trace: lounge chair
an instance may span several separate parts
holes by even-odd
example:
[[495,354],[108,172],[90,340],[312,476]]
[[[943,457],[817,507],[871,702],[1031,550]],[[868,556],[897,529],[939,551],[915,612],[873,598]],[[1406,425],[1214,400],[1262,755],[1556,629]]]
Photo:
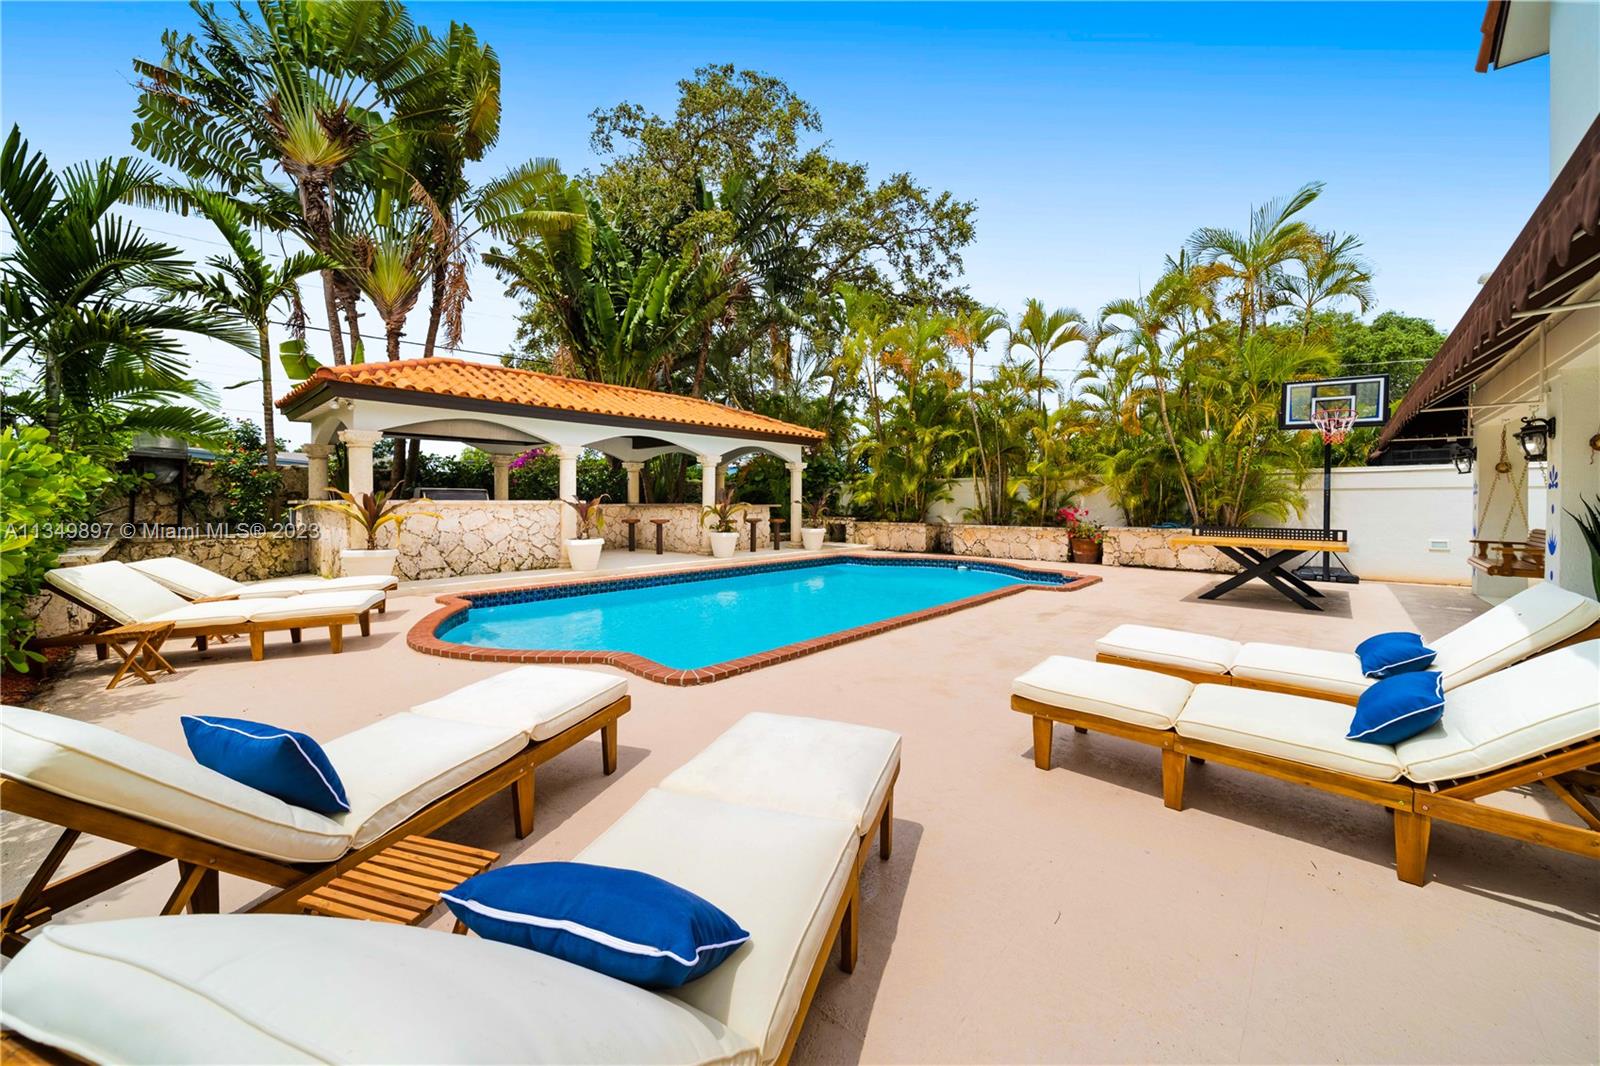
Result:
[[[1363,675],[1356,654],[1260,642],[1242,643],[1206,634],[1124,623],[1097,641],[1097,661],[1166,673],[1198,683],[1212,683],[1330,699],[1352,704],[1372,681]],[[1433,666],[1443,674],[1446,690],[1462,685],[1539,652],[1600,636],[1600,602],[1541,581],[1445,635],[1426,642],[1439,653]]]
[[[398,581],[390,575],[326,577],[301,575],[246,582],[237,581],[188,560],[172,556],[127,562],[129,567],[151,578],[187,600],[194,601],[296,596],[310,593],[352,591],[388,593],[398,588]],[[377,607],[381,614],[386,608],[386,601]]]
[[191,603],[128,564],[113,561],[50,570],[45,577],[55,593],[96,613],[97,621],[84,633],[39,641],[41,645],[95,644],[100,659],[107,656],[107,630],[134,623],[173,622],[174,628],[168,639],[195,638],[203,651],[209,638],[244,633],[249,636],[252,660],[264,658],[266,632],[287,631],[297,644],[304,628],[328,628],[330,649],[336,653],[342,650],[344,625],[358,625],[362,636],[370,635],[370,612],[384,604],[384,592],[355,590],[322,592],[293,596]]
[[[1061,657],[1049,658],[1014,681],[1011,708],[1032,717],[1035,765],[1051,768],[1054,723],[1070,724],[1079,733],[1100,732],[1154,746],[1161,751],[1164,802],[1175,811],[1183,808],[1186,767],[1189,759],[1221,763],[1386,807],[1393,810],[1397,874],[1402,881],[1423,885],[1431,824],[1436,819],[1600,859],[1600,816],[1589,796],[1600,784],[1593,768],[1600,764],[1600,639],[1552,650],[1451,689],[1440,724],[1394,746],[1347,740],[1351,708],[1341,702],[1216,684],[1199,684],[1148,670]],[[1576,817],[1576,824],[1536,817],[1476,801],[1496,793],[1528,785],[1543,785]]]
[[[9,956],[25,943],[24,935],[56,914],[174,859],[179,863],[180,883],[162,913],[216,911],[218,872],[247,878],[276,889],[251,910],[292,913],[301,898],[405,837],[430,832],[504,789],[512,790],[515,831],[523,838],[533,829],[535,768],[597,731],[601,733],[603,770],[615,771],[617,721],[630,707],[625,680],[605,673],[529,665],[499,675],[475,718],[452,711],[448,699],[390,716],[323,745],[342,779],[352,810],[331,818],[292,806],[178,755],[84,722],[21,708],[0,708],[0,808],[62,827],[60,838],[20,895],[0,909],[0,949]],[[57,881],[51,881],[78,835],[85,833],[127,844],[132,851]]]
[[[240,915],[104,922],[47,930],[7,970],[0,1019],[8,1030],[46,1046],[101,1061],[278,1060],[581,1063],[768,1063],[788,1060],[836,935],[846,970],[854,963],[859,861],[869,839],[860,830],[886,818],[899,765],[899,737],[884,731],[815,720],[753,714],[638,802],[576,860],[637,869],[666,878],[712,901],[750,931],[751,939],[715,971],[681,988],[651,993],[535,952],[427,930],[326,919]],[[751,797],[750,782],[759,767],[776,768],[770,792]],[[790,743],[822,759],[781,759]],[[438,982],[417,975],[448,975],[450,995],[440,998]],[[382,1017],[363,1015],[358,1004],[373,1004]]]

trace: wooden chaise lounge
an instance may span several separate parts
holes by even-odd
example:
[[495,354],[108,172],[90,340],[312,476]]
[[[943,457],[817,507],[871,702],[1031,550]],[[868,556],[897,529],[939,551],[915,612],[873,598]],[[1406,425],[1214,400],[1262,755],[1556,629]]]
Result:
[[[1032,718],[1035,764],[1046,771],[1052,766],[1053,724],[1071,725],[1077,733],[1104,733],[1160,749],[1165,805],[1181,811],[1189,761],[1220,763],[1385,807],[1393,811],[1397,875],[1403,881],[1422,886],[1434,819],[1600,859],[1600,814],[1592,798],[1600,784],[1600,639],[1540,654],[1449,691],[1442,722],[1394,747],[1345,739],[1352,711],[1341,702],[1190,681],[1147,670],[1060,657],[1048,659],[1014,681],[1011,708]],[[1493,794],[1527,786],[1546,787],[1575,817],[1576,825],[1477,802]]]
[[[175,754],[87,723],[22,708],[0,708],[0,808],[61,827],[60,836],[18,897],[0,907],[0,951],[9,956],[27,944],[25,936],[65,910],[171,861],[178,863],[178,883],[161,914],[218,910],[218,874],[229,874],[270,886],[274,891],[249,909],[264,912],[294,912],[298,900],[407,837],[426,834],[504,790],[510,790],[517,837],[533,831],[536,767],[599,731],[604,773],[616,770],[618,720],[631,706],[624,679],[597,672],[532,665],[508,671],[466,691],[386,718],[324,744],[345,785],[353,810],[334,818],[295,808]],[[76,840],[85,834],[126,844],[132,850],[73,874],[53,880]]]
[[[1363,676],[1356,654],[1260,642],[1243,643],[1211,635],[1125,623],[1097,641],[1096,661],[1165,673],[1197,683],[1219,684],[1353,703],[1373,681]],[[1600,637],[1600,603],[1551,583],[1541,581],[1446,634],[1426,641],[1438,654],[1432,668],[1442,672],[1446,691],[1545,650]]]
[[54,593],[92,612],[97,617],[85,632],[37,641],[38,647],[94,644],[99,658],[108,658],[109,631],[134,623],[172,622],[169,640],[194,639],[202,652],[211,638],[248,634],[252,660],[264,658],[266,632],[287,631],[292,641],[299,644],[303,629],[327,628],[331,652],[342,652],[344,626],[358,626],[362,636],[370,636],[370,614],[386,603],[383,591],[344,590],[288,596],[189,602],[161,584],[123,563],[114,561],[50,570],[45,577]]
[[[319,593],[356,591],[388,593],[399,588],[397,579],[389,575],[359,575],[328,578],[308,574],[249,581],[237,581],[193,562],[172,555],[128,562],[128,566],[190,601],[207,601],[294,596]],[[387,610],[385,600],[376,608],[381,615]]]

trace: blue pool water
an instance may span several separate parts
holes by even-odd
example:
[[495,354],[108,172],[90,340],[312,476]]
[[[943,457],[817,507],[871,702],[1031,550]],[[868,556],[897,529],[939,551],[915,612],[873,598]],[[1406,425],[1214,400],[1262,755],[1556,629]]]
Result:
[[729,572],[724,576],[649,584],[650,579],[630,579],[626,588],[603,584],[600,591],[526,590],[515,595],[549,597],[475,606],[436,632],[439,639],[483,647],[631,652],[673,669],[694,670],[1007,587],[1062,584],[1059,575],[954,564],[916,564],[840,559],[821,564]]

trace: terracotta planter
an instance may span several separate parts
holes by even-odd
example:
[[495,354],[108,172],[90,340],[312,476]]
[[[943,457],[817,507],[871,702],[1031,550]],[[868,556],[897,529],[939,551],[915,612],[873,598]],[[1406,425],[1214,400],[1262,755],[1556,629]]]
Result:
[[1092,538],[1084,537],[1071,537],[1070,542],[1070,553],[1071,561],[1076,563],[1097,564],[1101,562],[1103,545]]
[[570,568],[577,571],[592,571],[598,568],[602,549],[604,544],[603,538],[589,538],[585,539],[568,539],[566,543]]

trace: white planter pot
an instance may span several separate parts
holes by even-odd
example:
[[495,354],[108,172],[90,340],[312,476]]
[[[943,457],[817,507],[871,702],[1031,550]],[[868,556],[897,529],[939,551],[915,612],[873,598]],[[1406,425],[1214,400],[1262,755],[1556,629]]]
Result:
[[394,549],[361,550],[355,549],[341,549],[340,554],[341,572],[343,576],[393,576],[398,552]]
[[736,551],[740,537],[739,533],[735,531],[728,532],[714,532],[710,533],[711,548],[713,557],[721,559],[731,558]]
[[824,542],[826,534],[826,528],[817,528],[801,527],[801,540],[804,549],[808,551],[818,551]]
[[587,539],[570,539],[565,542],[571,569],[579,571],[592,571],[598,568],[602,548],[604,543],[603,538],[591,538]]

